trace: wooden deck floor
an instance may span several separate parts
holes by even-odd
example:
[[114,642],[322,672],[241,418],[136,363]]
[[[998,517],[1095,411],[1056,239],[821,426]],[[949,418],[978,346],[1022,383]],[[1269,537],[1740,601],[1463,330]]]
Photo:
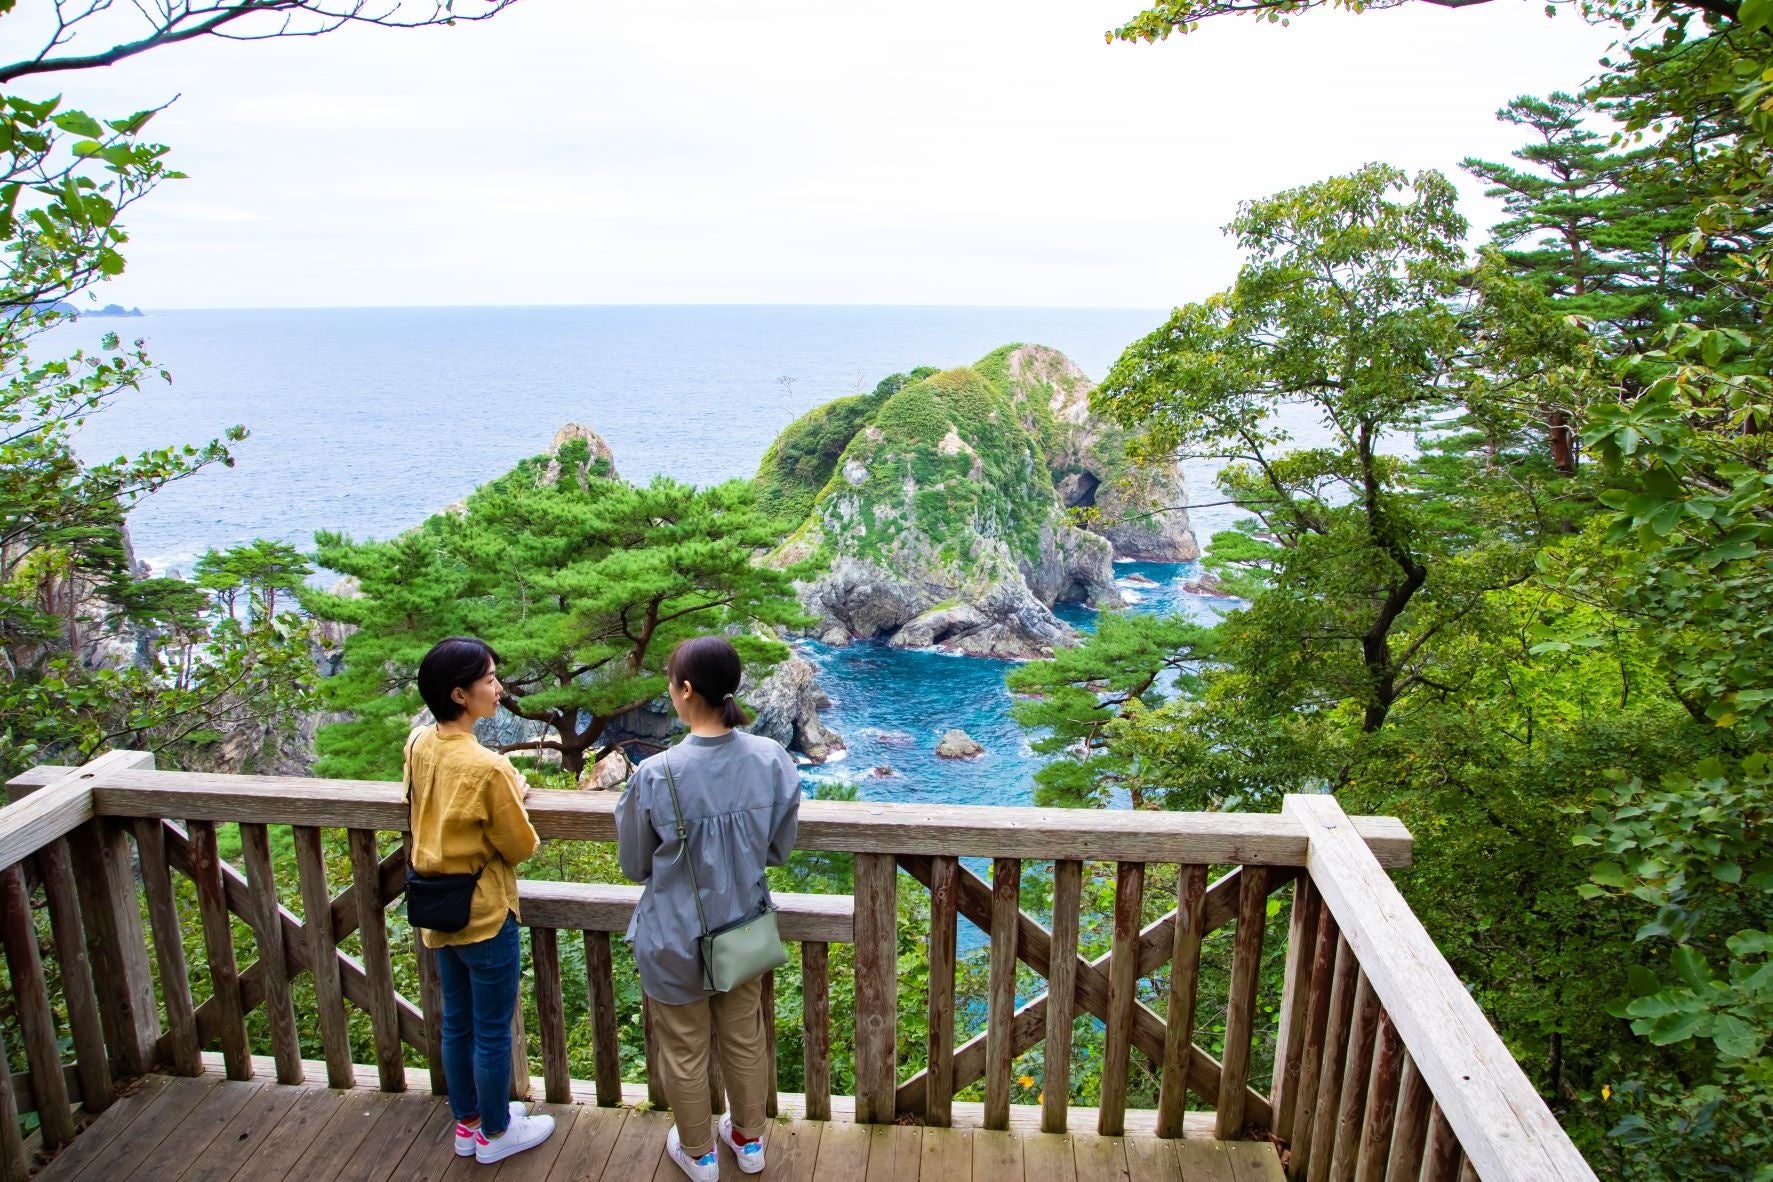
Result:
[[[454,1157],[448,1103],[428,1092],[399,1094],[224,1080],[213,1073],[195,1078],[150,1077],[91,1124],[38,1175],[40,1182],[444,1182],[680,1182],[684,1175],[662,1154],[669,1114],[582,1105],[536,1105],[556,1116],[558,1129],[548,1143],[492,1167]],[[787,1120],[770,1124],[765,1179],[799,1182],[1127,1182],[1284,1182],[1277,1158],[1267,1144],[1049,1134]],[[743,1177],[723,1150],[723,1179]]]

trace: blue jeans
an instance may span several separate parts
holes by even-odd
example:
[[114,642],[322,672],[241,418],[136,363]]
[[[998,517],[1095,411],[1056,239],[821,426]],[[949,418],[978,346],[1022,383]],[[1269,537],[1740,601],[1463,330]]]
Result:
[[520,931],[515,917],[508,915],[505,924],[494,937],[472,944],[442,947],[435,950],[442,992],[442,1058],[451,1107],[457,1121],[465,1123],[478,1115],[486,1137],[502,1134],[507,1128],[512,1048],[512,1017],[518,998],[520,979]]

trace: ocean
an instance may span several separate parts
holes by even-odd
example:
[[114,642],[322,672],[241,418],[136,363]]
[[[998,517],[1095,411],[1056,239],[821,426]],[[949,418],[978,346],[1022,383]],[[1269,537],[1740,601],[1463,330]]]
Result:
[[[868,389],[893,371],[969,364],[1004,343],[1038,343],[1058,348],[1098,381],[1130,342],[1163,322],[1162,310],[1007,308],[702,306],[175,311],[133,319],[89,319],[54,329],[38,352],[94,346],[104,332],[145,339],[150,355],[174,377],[123,396],[84,427],[77,444],[87,460],[210,438],[236,422],[250,430],[232,469],[215,468],[158,491],[129,515],[136,552],[157,572],[186,571],[201,553],[264,536],[309,549],[316,529],[375,539],[396,534],[544,448],[567,421],[585,424],[607,439],[623,476],[641,482],[658,473],[702,485],[749,475],[780,430],[801,413],[833,398]],[[836,779],[854,782],[863,799],[1025,804],[1039,763],[1009,713],[1003,662],[856,645],[842,650],[806,645],[835,704],[827,718],[851,743],[847,760],[808,770],[809,786]],[[1204,617],[1225,605],[1180,591],[1194,566],[1121,565],[1118,574],[1148,577],[1156,586],[1129,586],[1142,610],[1177,610]],[[950,727],[964,728],[986,747],[986,755],[968,762],[938,760],[934,742]],[[1187,470],[1191,502],[1214,501],[1211,466]],[[1197,512],[1193,526],[1203,542],[1233,520],[1227,509]],[[1087,629],[1090,612],[1074,608],[1071,619]]]

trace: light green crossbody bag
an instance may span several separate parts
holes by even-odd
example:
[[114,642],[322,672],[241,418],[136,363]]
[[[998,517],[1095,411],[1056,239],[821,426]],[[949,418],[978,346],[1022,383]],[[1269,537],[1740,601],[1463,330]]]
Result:
[[[727,925],[716,931],[709,931],[694,870],[694,858],[690,855],[688,865],[701,933],[699,940],[704,986],[715,992],[727,992],[785,964],[788,958],[778,934],[777,911],[765,886],[765,898],[760,914]],[[676,817],[676,831],[680,844],[679,857],[688,855],[688,833],[668,759],[663,759]]]

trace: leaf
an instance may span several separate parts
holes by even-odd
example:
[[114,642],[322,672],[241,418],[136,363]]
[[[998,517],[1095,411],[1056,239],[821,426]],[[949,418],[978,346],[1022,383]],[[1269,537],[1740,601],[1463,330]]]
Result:
[[1681,945],[1674,950],[1671,956],[1671,962],[1677,975],[1696,991],[1704,991],[1710,987],[1711,979],[1710,969],[1703,955],[1689,945]]
[[1708,1022],[1708,1015],[1702,1012],[1672,1014],[1659,1019],[1646,1031],[1653,1045],[1664,1046],[1694,1038]]
[[1752,1057],[1759,1051],[1764,1041],[1764,1036],[1760,1035],[1746,1022],[1731,1013],[1717,1016],[1712,1025],[1712,1040],[1721,1053],[1731,1058],[1744,1059]]
[[1773,0],[1745,0],[1738,8],[1737,21],[1744,30],[1751,32],[1766,26],[1773,17]]
[[1627,971],[1628,985],[1634,998],[1650,996],[1659,991],[1661,987],[1660,981],[1652,971],[1642,965],[1630,965]]
[[53,116],[51,121],[61,130],[90,139],[97,139],[103,136],[105,130],[97,120],[81,111],[66,111]]

